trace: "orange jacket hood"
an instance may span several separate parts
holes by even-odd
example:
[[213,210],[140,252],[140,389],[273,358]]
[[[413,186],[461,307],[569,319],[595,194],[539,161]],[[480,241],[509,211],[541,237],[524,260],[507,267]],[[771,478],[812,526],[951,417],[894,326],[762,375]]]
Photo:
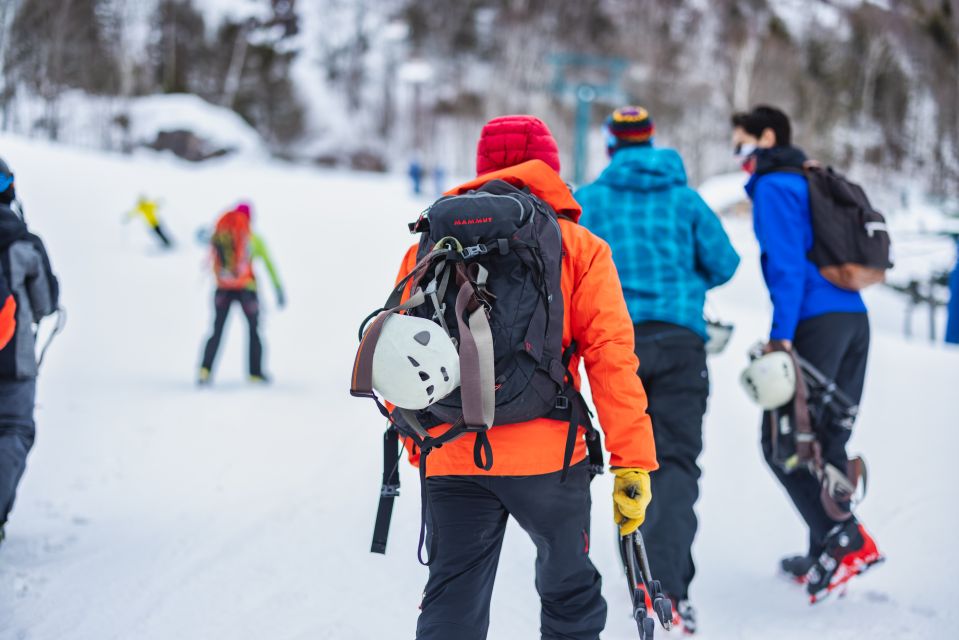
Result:
[[489,181],[499,179],[507,182],[520,189],[528,187],[532,193],[550,204],[557,214],[565,216],[575,222],[579,221],[582,210],[574,198],[569,188],[559,175],[542,160],[535,159],[514,166],[481,175],[448,191],[445,195],[456,195],[477,189]]

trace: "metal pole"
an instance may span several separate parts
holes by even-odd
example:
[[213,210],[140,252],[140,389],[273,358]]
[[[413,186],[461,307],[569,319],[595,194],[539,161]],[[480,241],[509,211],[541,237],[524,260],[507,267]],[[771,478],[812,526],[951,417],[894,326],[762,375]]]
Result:
[[935,284],[933,279],[931,278],[928,284],[929,325],[929,338],[931,343],[935,343],[937,341],[936,320],[936,315],[937,307],[935,295]]
[[597,95],[596,89],[587,83],[578,87],[576,91],[577,107],[574,155],[574,186],[581,186],[585,180],[588,160],[587,145],[587,138],[589,129],[591,106]]

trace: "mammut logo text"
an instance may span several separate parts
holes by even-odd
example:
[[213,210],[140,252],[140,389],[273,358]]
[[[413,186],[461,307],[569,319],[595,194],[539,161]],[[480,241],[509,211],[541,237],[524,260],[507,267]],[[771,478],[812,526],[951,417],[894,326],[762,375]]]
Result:
[[467,225],[480,224],[489,223],[493,221],[492,217],[484,217],[480,218],[470,218],[460,219],[454,220],[454,226]]

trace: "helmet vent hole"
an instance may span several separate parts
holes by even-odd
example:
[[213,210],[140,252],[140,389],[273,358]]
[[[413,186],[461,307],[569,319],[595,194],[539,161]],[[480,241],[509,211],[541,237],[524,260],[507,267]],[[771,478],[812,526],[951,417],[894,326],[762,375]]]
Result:
[[427,331],[422,331],[414,335],[414,340],[423,346],[427,346],[429,343],[431,338],[431,334]]
[[421,380],[425,382],[426,381],[430,379],[430,376],[424,371],[419,371],[418,373]]
[[426,390],[427,394],[431,396],[434,392],[435,388],[434,389],[434,385],[429,385]]
[[411,364],[415,367],[419,367],[420,366],[419,364],[413,357],[409,356],[408,355],[408,359]]
[[442,366],[440,370],[443,377],[444,382],[449,382],[450,378],[446,368]]

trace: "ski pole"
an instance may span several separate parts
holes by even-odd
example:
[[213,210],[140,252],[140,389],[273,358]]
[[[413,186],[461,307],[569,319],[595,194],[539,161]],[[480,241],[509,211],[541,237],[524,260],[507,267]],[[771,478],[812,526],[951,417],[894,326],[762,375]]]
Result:
[[37,365],[38,372],[41,367],[48,349],[57,335],[61,333],[66,324],[66,309],[60,305],[56,312],[57,318],[50,334],[45,341],[38,358]]
[[665,595],[659,581],[653,579],[643,537],[638,530],[632,534],[634,546],[638,552],[638,558],[643,579],[651,598],[653,607],[662,625],[667,631],[671,629],[672,623],[672,603]]
[[[652,640],[656,621],[648,615],[650,605],[665,630],[670,630],[672,626],[672,603],[665,595],[659,581],[653,579],[642,535],[638,529],[629,535],[620,537],[621,551],[627,575],[628,585],[633,606],[633,616],[637,623],[640,640]],[[635,488],[630,487],[627,492],[630,497],[635,497]]]
[[633,535],[631,534],[620,538],[620,548],[625,567],[628,588],[632,606],[632,614],[636,623],[640,640],[652,640],[655,628],[655,621],[648,616],[647,595],[644,587],[636,552]]

